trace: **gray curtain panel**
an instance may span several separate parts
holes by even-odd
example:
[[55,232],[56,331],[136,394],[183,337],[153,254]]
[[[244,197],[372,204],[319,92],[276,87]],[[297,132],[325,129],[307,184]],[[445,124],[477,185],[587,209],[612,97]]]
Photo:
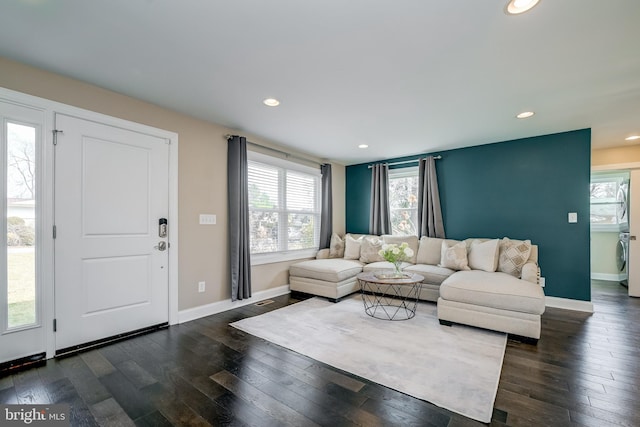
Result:
[[330,164],[324,164],[320,167],[322,175],[322,194],[321,213],[320,232],[319,249],[330,248],[330,243],[332,231],[332,170]]
[[442,215],[437,179],[435,160],[434,156],[430,156],[419,160],[419,186],[418,209],[418,228],[421,236],[445,238],[445,234]]
[[228,217],[229,227],[228,231],[231,285],[231,301],[241,300],[251,297],[251,275],[248,188],[247,142],[245,137],[233,136],[228,141]]
[[374,164],[372,168],[371,195],[371,206],[369,232],[374,235],[391,234],[390,210],[389,206],[388,187],[388,164]]

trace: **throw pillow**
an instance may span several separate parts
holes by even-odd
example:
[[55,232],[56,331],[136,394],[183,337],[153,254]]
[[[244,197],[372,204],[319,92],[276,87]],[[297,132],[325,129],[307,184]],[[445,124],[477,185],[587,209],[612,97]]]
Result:
[[348,234],[345,237],[345,242],[344,259],[350,259],[357,260],[360,258],[361,244],[364,236],[362,236],[357,239],[355,239],[352,235]]
[[425,264],[435,266],[440,263],[441,257],[442,238],[438,238],[423,236],[419,242],[419,250],[418,248],[416,263],[419,264]]
[[380,238],[372,236],[367,236],[362,239],[361,243],[360,256],[359,261],[366,263],[371,263],[375,262],[384,261],[384,258],[377,253],[382,249],[383,242]]
[[418,237],[414,235],[401,236],[399,235],[383,235],[382,238],[385,244],[395,244],[399,245],[405,242],[409,245],[409,248],[413,250],[414,255],[405,261],[412,264],[416,264],[419,245]]
[[333,233],[331,237],[330,243],[329,254],[329,258],[343,258],[345,250],[345,243],[344,239],[340,237],[337,233]]
[[529,240],[522,241],[509,239],[509,238],[504,237],[500,244],[500,252],[498,264],[498,271],[504,272],[519,278],[521,275],[522,268],[529,258],[531,251],[531,241]]
[[498,266],[500,239],[494,239],[486,241],[478,240],[473,240],[470,245],[468,255],[468,261],[470,269],[481,270],[489,272],[495,272]]
[[451,247],[449,242],[445,241],[442,242],[441,251],[441,257],[440,264],[437,266],[448,268],[454,270],[469,270],[467,255],[467,247],[465,242],[461,242],[453,243]]

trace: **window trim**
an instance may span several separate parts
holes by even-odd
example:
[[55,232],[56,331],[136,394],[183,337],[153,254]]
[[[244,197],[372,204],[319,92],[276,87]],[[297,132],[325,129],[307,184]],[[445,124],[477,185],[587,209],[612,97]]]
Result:
[[[248,149],[247,152],[247,160],[291,171],[312,175],[318,178],[317,185],[316,200],[317,212],[304,210],[305,211],[288,211],[286,206],[273,211],[279,214],[282,213],[286,214],[292,212],[299,214],[305,214],[316,215],[319,222],[321,219],[321,196],[322,190],[321,179],[322,175],[319,167],[315,168],[295,162],[290,160],[272,156]],[[278,250],[278,251],[250,254],[251,265],[262,265],[303,259],[314,258],[319,250],[317,246],[313,248],[309,248],[293,250]],[[281,239],[289,236],[284,234],[286,227],[280,227],[280,234],[277,238]],[[283,201],[286,205],[286,197]],[[281,187],[283,183],[279,183]]]
[[[388,174],[389,185],[390,183],[391,179],[411,178],[415,177],[419,181],[419,167],[416,165],[407,165],[409,166],[400,167],[389,169]],[[394,209],[392,209],[391,204],[391,194],[389,191],[389,213],[390,217],[392,217]],[[415,210],[418,215],[418,205],[414,208],[399,208],[395,210]],[[392,225],[391,234],[397,236],[406,236],[403,234],[393,234],[393,227]],[[417,229],[417,220],[415,225]],[[420,231],[416,229],[416,232]]]

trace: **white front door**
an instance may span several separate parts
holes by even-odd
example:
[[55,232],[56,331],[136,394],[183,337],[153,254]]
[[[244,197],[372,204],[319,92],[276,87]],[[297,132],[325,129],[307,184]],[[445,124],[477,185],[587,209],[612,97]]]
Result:
[[42,310],[41,249],[43,238],[40,205],[42,191],[40,183],[44,114],[42,110],[0,100],[0,188],[2,192],[0,199],[0,227],[2,234],[0,241],[0,363],[37,355],[44,357],[45,348]]
[[160,137],[56,113],[57,143],[55,147],[55,284],[56,352],[90,342],[168,322],[168,236],[161,236],[159,223],[166,218],[170,229],[168,194],[169,141]]

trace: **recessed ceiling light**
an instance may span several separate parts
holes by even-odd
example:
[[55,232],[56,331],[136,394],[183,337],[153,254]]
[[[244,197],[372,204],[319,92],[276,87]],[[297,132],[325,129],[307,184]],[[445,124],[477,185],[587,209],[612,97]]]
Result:
[[268,98],[263,100],[263,103],[268,106],[273,107],[278,106],[280,103],[280,101],[274,98]]
[[528,111],[520,113],[515,117],[519,119],[523,119],[527,118],[532,117],[535,113],[531,111]]
[[358,145],[358,148],[365,149],[363,148],[368,148],[368,145],[366,144],[362,144]]
[[640,139],[640,135],[632,135],[626,138],[625,139],[625,140],[630,141],[632,141]]
[[540,0],[510,0],[506,7],[507,14],[514,15],[520,14],[528,11],[534,7]]

